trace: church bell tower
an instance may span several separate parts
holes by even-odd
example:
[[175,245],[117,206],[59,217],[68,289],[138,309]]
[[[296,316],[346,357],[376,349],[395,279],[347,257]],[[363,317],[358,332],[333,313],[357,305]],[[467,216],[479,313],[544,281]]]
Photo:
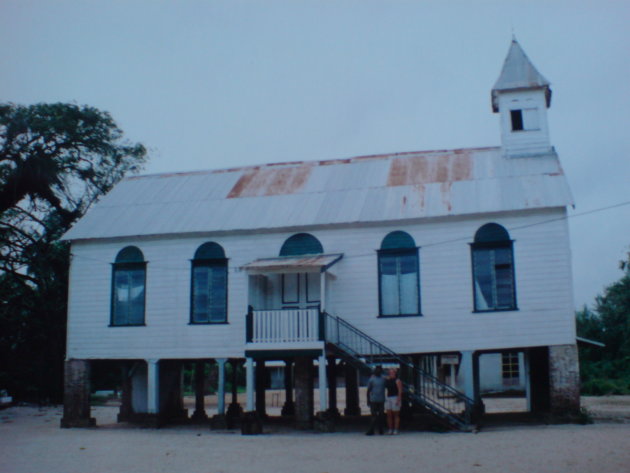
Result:
[[492,90],[492,112],[500,114],[502,150],[505,156],[510,157],[529,156],[546,154],[552,151],[549,135],[547,117],[547,110],[551,102],[551,93],[550,84],[537,70],[531,62],[517,41],[513,38],[501,72]]

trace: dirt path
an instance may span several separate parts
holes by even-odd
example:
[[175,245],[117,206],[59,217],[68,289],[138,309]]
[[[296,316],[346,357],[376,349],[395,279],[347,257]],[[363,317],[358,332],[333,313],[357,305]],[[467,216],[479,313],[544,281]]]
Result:
[[523,472],[622,473],[630,470],[630,397],[584,399],[584,404],[614,418],[616,422],[597,422],[592,425],[573,425],[506,427],[485,430],[478,434],[405,432],[398,436],[366,437],[360,433],[315,434],[299,432],[246,437],[237,433],[213,432],[201,427],[175,427],[156,430],[136,428],[115,423],[116,407],[96,407],[94,412],[100,427],[89,429],[59,429],[60,408],[15,407],[0,411],[0,473],[102,473],[106,472],[135,473],[181,472],[186,473],[293,473],[297,472],[316,473],[462,472],[515,473]]

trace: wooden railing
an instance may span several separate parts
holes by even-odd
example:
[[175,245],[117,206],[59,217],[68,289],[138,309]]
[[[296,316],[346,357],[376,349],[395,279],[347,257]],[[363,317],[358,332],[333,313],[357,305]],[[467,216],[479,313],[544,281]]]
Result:
[[421,405],[450,424],[459,428],[470,427],[475,406],[474,401],[461,392],[442,382],[436,377],[417,366],[406,356],[400,355],[369,336],[341,318],[322,312],[317,308],[305,309],[254,310],[250,307],[246,320],[246,339],[248,343],[278,344],[325,341],[329,349],[333,349],[345,361],[368,374],[375,364],[397,364],[401,369],[401,377],[406,394],[411,401]]
[[323,341],[323,327],[319,308],[312,309],[249,310],[247,317],[247,343],[285,343]]

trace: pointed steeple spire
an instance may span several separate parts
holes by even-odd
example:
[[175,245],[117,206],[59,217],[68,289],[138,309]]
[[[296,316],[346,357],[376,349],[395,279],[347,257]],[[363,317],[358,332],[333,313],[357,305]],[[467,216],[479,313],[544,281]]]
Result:
[[541,75],[531,62],[513,35],[511,44],[500,75],[495,84],[492,90],[492,108],[495,113],[499,111],[498,104],[498,93],[502,91],[529,89],[544,89],[545,93],[547,107],[549,107],[551,99],[551,93],[550,84],[545,77]]

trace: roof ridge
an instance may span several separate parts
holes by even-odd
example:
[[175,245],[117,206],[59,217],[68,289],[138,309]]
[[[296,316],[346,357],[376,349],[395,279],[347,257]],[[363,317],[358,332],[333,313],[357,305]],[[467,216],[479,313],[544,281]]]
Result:
[[480,147],[428,150],[396,152],[355,156],[347,158],[336,158],[321,160],[299,161],[292,161],[268,163],[254,164],[248,166],[190,171],[156,173],[136,175],[127,177],[123,180],[137,180],[147,178],[171,177],[193,175],[215,174],[251,170],[256,170],[262,168],[285,166],[310,165],[323,165],[350,164],[358,160],[383,159],[408,156],[439,154],[449,153],[454,154],[458,154],[466,152],[471,152],[488,151],[501,148],[498,146],[486,146]]

